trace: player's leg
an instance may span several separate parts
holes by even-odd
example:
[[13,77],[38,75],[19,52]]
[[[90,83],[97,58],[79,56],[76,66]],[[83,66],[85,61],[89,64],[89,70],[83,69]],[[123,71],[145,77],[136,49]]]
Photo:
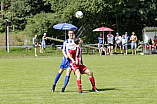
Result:
[[78,68],[75,72],[75,73],[77,77],[77,84],[79,89],[79,93],[83,94],[82,93],[82,92],[81,79],[81,74]]
[[127,56],[128,45],[126,45],[126,54]]
[[68,83],[70,78],[71,68],[68,68],[67,71],[65,79],[64,85],[61,91],[59,92],[64,92],[65,89]]
[[136,43],[134,44],[135,48],[135,55],[136,53],[137,43],[136,45]]
[[38,44],[38,45],[40,48],[40,53],[42,53],[42,45]]
[[37,49],[35,46],[35,56],[37,56],[37,51],[36,53]]
[[133,48],[134,50],[133,41],[131,44],[132,56],[133,54]]
[[116,54],[117,47],[117,43],[115,46],[115,52]]
[[100,49],[100,57],[102,54],[102,49]]
[[122,53],[122,50],[120,42],[119,45],[121,53]]
[[94,91],[98,92],[98,91],[95,85],[95,80],[93,76],[93,72],[91,70],[87,69],[83,72],[88,75],[89,75],[89,78],[93,88],[91,89]]
[[65,69],[60,68],[60,69],[56,76],[54,83],[52,87],[51,92],[54,92],[55,90],[55,88],[56,84],[64,70]]
[[111,46],[111,56],[113,53],[113,43]]
[[125,46],[123,44],[122,47],[124,54],[125,56]]

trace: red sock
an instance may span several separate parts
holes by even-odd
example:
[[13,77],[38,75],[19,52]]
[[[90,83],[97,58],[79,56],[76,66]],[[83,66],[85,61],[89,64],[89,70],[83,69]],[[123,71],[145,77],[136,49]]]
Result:
[[77,79],[78,89],[79,87],[79,92],[82,91],[81,84],[81,80],[79,79]]
[[89,77],[89,78],[94,89],[96,89],[95,84],[95,82],[94,77]]

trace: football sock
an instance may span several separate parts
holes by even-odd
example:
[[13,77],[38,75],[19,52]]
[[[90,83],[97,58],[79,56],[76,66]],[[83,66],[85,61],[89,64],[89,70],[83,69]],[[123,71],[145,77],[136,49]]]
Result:
[[93,87],[93,89],[96,89],[95,85],[95,81],[93,76],[92,78],[91,75],[89,78]]
[[65,80],[63,88],[65,88],[67,85],[69,81],[70,77],[71,76],[67,76],[66,75]]
[[79,79],[77,79],[78,89],[79,87],[79,92],[82,91],[81,84],[81,80]]
[[59,79],[61,75],[60,73],[57,73],[55,80],[53,85],[57,85],[56,84]]

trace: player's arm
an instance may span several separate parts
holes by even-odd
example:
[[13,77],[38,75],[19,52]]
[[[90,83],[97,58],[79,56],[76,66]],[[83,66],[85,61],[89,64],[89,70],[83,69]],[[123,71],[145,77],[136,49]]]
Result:
[[[83,66],[83,61],[82,59],[81,61],[81,62]],[[82,58],[82,57],[81,55],[81,60]]]
[[129,41],[132,41],[132,36],[131,36]]
[[138,40],[136,35],[136,42]]
[[66,42],[63,42],[63,46],[62,53],[65,57],[67,60],[68,57],[66,53],[65,54],[66,49],[65,51],[66,47],[65,49],[66,45]]
[[130,37],[129,37],[127,42],[130,42]]
[[155,45],[154,39],[153,41],[152,39],[152,44]]
[[67,51],[67,56],[72,60],[73,64],[76,64],[75,60],[72,58],[70,53],[68,52]]
[[65,49],[63,47],[62,52],[62,53],[65,57],[67,60],[68,57],[65,52]]

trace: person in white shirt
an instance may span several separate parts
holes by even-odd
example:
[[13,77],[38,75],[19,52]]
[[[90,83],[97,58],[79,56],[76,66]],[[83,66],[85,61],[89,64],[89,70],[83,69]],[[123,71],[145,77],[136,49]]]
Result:
[[115,42],[116,42],[115,45],[115,54],[117,50],[117,46],[121,47],[120,48],[121,53],[122,53],[121,44],[121,35],[120,37],[118,32],[116,33]]
[[[108,47],[110,54],[111,56],[113,53],[113,44],[114,38],[113,34],[111,34],[110,30],[108,36],[107,34]],[[107,52],[108,54],[108,49]]]
[[103,43],[102,46],[99,51],[101,57],[101,55],[106,55],[106,48]]
[[122,44],[122,48],[124,52],[124,55],[127,55],[127,50],[128,49],[127,45],[128,47],[127,42],[127,38],[126,40],[124,35],[122,35],[122,40],[121,38]]

